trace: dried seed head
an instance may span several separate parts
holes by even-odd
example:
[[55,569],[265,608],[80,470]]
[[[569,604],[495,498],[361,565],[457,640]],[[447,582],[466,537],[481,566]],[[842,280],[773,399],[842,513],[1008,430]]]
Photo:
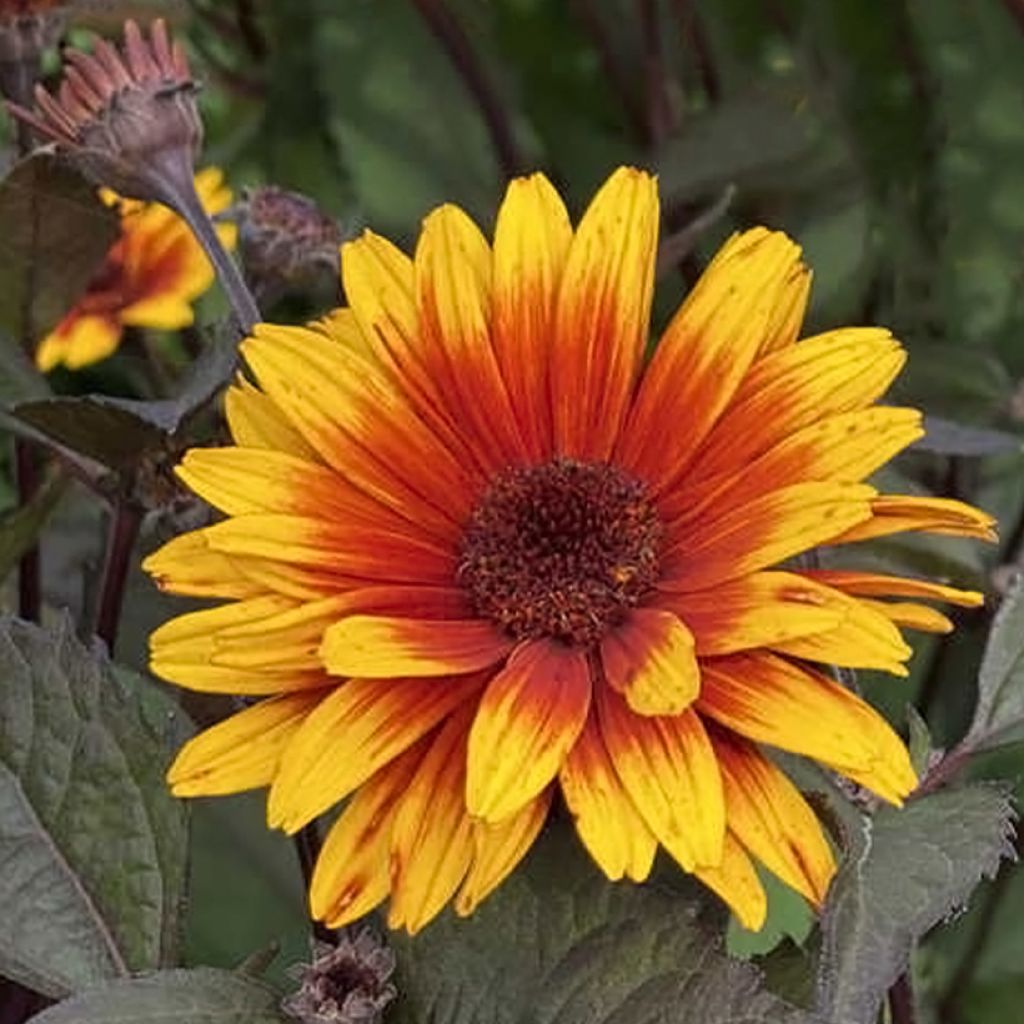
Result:
[[97,41],[92,55],[69,47],[65,54],[64,77],[55,95],[38,85],[35,90],[36,112],[8,103],[11,112],[59,147],[86,176],[129,197],[159,201],[177,208],[177,196],[192,189],[194,158],[202,141],[202,127],[195,104],[195,87],[183,49],[178,42],[171,43],[164,20],[154,21],[149,40],[145,39],[135,21],[125,23],[124,44],[120,51],[105,40]]
[[274,297],[291,289],[313,288],[328,280],[336,287],[340,272],[339,249],[343,236],[338,223],[328,216],[308,196],[273,186],[245,189],[242,200],[228,213],[239,225],[239,246],[247,278],[261,294]]
[[318,943],[314,945],[312,965],[299,965],[297,975],[301,983],[299,988],[282,1002],[283,1011],[306,1024],[376,1024],[397,993],[390,979],[395,967],[394,953],[366,927],[356,932],[345,930],[340,933],[338,946],[333,947]]

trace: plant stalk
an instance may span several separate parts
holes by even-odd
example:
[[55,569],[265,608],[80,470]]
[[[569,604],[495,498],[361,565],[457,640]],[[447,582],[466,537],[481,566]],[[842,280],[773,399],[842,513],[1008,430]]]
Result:
[[120,498],[111,513],[99,601],[97,611],[95,632],[105,643],[109,653],[113,656],[130,560],[141,522],[142,510],[134,502]]

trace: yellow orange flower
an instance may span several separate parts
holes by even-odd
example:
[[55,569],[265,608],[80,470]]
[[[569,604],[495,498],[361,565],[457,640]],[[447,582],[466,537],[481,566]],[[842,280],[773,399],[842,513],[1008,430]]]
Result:
[[658,222],[656,183],[646,173],[621,168],[601,189],[574,231],[560,198],[541,174],[511,182],[490,244],[463,211],[447,205],[427,216],[413,259],[371,232],[342,248],[342,277],[350,306],[307,328],[260,325],[242,347],[256,385],[241,380],[226,399],[235,446],[188,453],[179,476],[227,518],[171,541],[146,563],[163,588],[228,602],[169,621],[152,636],[152,668],[159,676],[192,688],[262,698],[187,744],[168,773],[175,794],[193,796],[269,786],[268,823],[292,833],[347,797],[325,841],[310,889],[312,913],[338,927],[390,899],[389,924],[415,932],[452,900],[458,914],[469,914],[525,856],[559,790],[586,848],[609,879],[646,879],[659,846],[723,897],[748,928],[763,922],[766,902],[754,859],[817,905],[835,871],[832,851],[810,806],[759,744],[808,755],[898,805],[916,784],[906,749],[881,716],[812,662],[907,672],[901,625],[944,630],[949,623],[917,599],[978,605],[980,595],[913,579],[779,566],[807,549],[908,529],[991,537],[992,519],[960,502],[881,495],[862,480],[922,433],[917,411],[875,405],[905,360],[885,329],[842,329],[797,342],[810,280],[796,244],[761,227],[729,239],[645,360]]
[[[174,330],[194,323],[193,302],[210,288],[215,275],[209,260],[183,220],[162,204],[126,200],[104,191],[104,200],[118,207],[121,219],[121,233],[83,296],[36,349],[36,364],[44,373],[61,364],[73,370],[104,359],[116,351],[126,325]],[[218,168],[210,167],[196,174],[195,187],[208,214],[218,214],[231,203],[232,194]],[[232,224],[217,225],[224,244],[233,245],[236,231]]]

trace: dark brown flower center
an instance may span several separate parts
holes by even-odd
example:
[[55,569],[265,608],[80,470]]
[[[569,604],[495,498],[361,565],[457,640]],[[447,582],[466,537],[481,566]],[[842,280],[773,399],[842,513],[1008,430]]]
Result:
[[552,637],[577,646],[593,645],[651,590],[657,578],[663,527],[643,484],[610,465],[561,458],[539,466],[507,469],[495,478],[472,513],[463,538],[457,578],[470,595],[476,613],[492,619],[514,638]]

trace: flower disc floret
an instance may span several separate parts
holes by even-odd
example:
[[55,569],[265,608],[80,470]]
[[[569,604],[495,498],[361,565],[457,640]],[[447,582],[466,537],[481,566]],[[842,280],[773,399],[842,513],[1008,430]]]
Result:
[[495,622],[515,639],[547,637],[580,647],[594,644],[651,590],[657,578],[663,528],[643,484],[610,465],[560,458],[542,465],[510,469],[498,475],[474,510],[464,535],[457,578],[467,591],[477,613]]

